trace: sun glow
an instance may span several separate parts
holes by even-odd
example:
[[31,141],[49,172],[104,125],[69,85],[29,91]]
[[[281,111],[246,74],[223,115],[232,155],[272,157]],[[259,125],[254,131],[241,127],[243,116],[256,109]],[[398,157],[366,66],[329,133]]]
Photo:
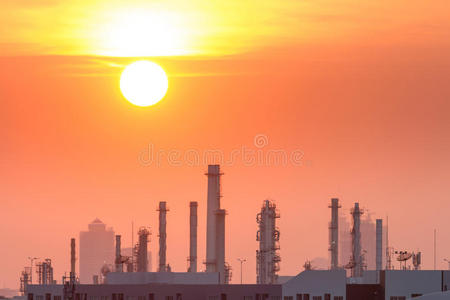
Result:
[[111,14],[108,21],[100,28],[99,41],[102,49],[99,54],[110,56],[119,56],[123,57],[128,56],[163,56],[182,55],[189,54],[186,36],[186,26],[183,26],[181,16],[177,14],[164,11],[144,10],[127,10]]
[[121,76],[120,83],[120,88],[124,96],[129,102],[142,107],[153,105],[160,101],[166,94],[168,87],[168,79],[166,74],[162,68],[157,64],[149,61],[144,60],[135,62],[126,67]]

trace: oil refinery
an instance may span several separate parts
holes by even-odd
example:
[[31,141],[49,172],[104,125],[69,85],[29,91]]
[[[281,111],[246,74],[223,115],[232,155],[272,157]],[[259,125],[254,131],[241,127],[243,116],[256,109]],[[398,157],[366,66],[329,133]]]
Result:
[[[207,172],[207,195],[206,208],[207,215],[205,272],[199,272],[197,255],[198,227],[197,211],[200,206],[198,202],[189,202],[189,247],[187,271],[173,271],[166,257],[167,245],[167,214],[169,210],[166,202],[158,202],[159,224],[158,235],[159,247],[157,272],[151,272],[148,247],[151,231],[145,227],[138,228],[138,240],[130,253],[124,254],[120,235],[111,236],[111,232],[98,218],[88,226],[90,231],[82,234],[80,244],[85,243],[83,239],[103,239],[107,249],[115,249],[115,253],[94,249],[89,253],[80,254],[80,258],[90,263],[78,269],[84,274],[76,274],[76,239],[70,239],[70,271],[59,283],[54,278],[51,258],[38,261],[25,268],[20,279],[22,293],[27,300],[216,300],[361,300],[450,299],[450,270],[421,270],[422,253],[393,249],[389,244],[387,225],[380,219],[370,223],[370,231],[362,217],[366,212],[357,201],[351,210],[351,229],[342,229],[347,224],[340,222],[339,211],[341,204],[338,198],[332,198],[329,205],[331,216],[329,224],[329,267],[325,270],[316,269],[310,262],[305,262],[305,270],[291,276],[279,276],[281,258],[279,252],[281,231],[277,224],[280,213],[275,201],[264,199],[260,211],[256,215],[256,240],[258,244],[256,251],[256,284],[232,284],[232,269],[226,259],[225,234],[225,224],[227,212],[221,205],[221,178],[223,174],[219,165],[209,165]],[[99,264],[95,259],[96,255],[111,257],[112,264]],[[37,284],[32,283],[33,266],[38,274]],[[399,263],[399,267],[394,269],[393,259]],[[340,232],[348,232],[349,238],[344,237]]]

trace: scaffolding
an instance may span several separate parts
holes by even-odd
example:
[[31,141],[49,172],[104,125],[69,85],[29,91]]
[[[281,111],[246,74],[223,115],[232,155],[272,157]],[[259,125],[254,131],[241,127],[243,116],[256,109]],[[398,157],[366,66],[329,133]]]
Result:
[[45,285],[52,284],[54,283],[53,278],[53,268],[51,263],[51,259],[48,259],[48,258],[43,261],[36,264],[36,271],[38,275],[38,283],[41,285]]
[[32,272],[31,267],[25,267],[21,274],[20,281],[20,291],[22,295],[25,295],[27,291],[27,286],[32,283],[31,280],[31,274]]

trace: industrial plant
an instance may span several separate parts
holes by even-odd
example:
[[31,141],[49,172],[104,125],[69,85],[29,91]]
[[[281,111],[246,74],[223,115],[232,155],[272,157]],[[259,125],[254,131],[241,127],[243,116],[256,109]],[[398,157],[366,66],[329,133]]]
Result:
[[[36,262],[25,268],[20,279],[22,293],[29,300],[232,300],[384,300],[429,299],[450,299],[450,271],[438,270],[421,270],[422,253],[418,251],[414,252],[393,249],[389,244],[387,223],[384,228],[383,220],[361,219],[366,212],[357,201],[351,210],[351,228],[347,228],[340,212],[341,204],[338,198],[332,198],[329,205],[331,216],[329,224],[329,267],[325,270],[317,269],[309,262],[305,262],[305,270],[291,276],[280,276],[280,229],[276,224],[281,215],[275,201],[263,200],[260,212],[256,213],[256,240],[258,244],[256,251],[256,284],[232,284],[231,267],[226,261],[225,242],[225,223],[227,212],[221,205],[221,170],[219,165],[209,165],[207,171],[207,199],[205,208],[207,213],[205,272],[198,272],[199,259],[197,255],[198,227],[197,211],[200,205],[195,201],[189,203],[189,252],[187,256],[188,268],[180,272],[172,270],[167,260],[167,202],[160,202],[158,207],[159,217],[158,239],[159,247],[157,272],[151,272],[148,247],[151,230],[145,226],[138,229],[138,240],[129,254],[124,254],[120,235],[114,235],[98,218],[89,225],[89,231],[80,234],[80,253],[79,266],[80,274],[76,274],[76,239],[70,239],[70,276],[64,276],[60,282],[54,279],[51,258]],[[92,250],[85,247],[86,239],[96,239],[96,245]],[[36,283],[32,280],[33,266],[39,276]],[[394,269],[393,259],[399,263],[399,267]]]

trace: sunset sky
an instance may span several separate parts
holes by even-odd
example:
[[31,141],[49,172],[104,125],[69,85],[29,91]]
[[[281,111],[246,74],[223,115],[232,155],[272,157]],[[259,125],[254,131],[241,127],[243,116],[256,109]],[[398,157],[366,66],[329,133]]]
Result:
[[[223,163],[222,205],[228,212],[226,223],[227,260],[233,267],[233,284],[239,281],[239,257],[247,258],[244,268],[244,282],[256,282],[256,215],[264,199],[273,199],[280,210],[281,276],[298,274],[307,258],[328,257],[328,205],[331,197],[340,197],[345,214],[356,200],[375,217],[389,217],[389,235],[392,246],[398,249],[423,252],[423,268],[433,268],[433,228],[438,232],[438,268],[447,268],[444,258],[450,258],[450,190],[450,24],[448,0],[400,0],[396,1],[340,0],[184,1],[116,0],[2,0],[0,6],[0,204],[0,287],[18,288],[20,274],[29,256],[53,259],[57,281],[69,267],[69,244],[96,216],[123,236],[123,244],[131,244],[131,222],[153,228],[150,246],[156,266],[158,221],[156,209],[159,201],[168,202],[168,261],[175,272],[187,269],[189,201],[199,201],[199,264],[205,259],[206,193],[206,163]],[[124,67],[143,57],[158,63],[169,75],[169,87],[166,97],[157,105],[145,108],[134,106],[124,99],[119,88],[119,79]],[[257,156],[280,151],[300,159],[283,163],[267,159],[258,160]],[[220,153],[225,161],[209,160],[206,153]],[[241,155],[244,150],[256,157],[254,162]],[[197,155],[203,160],[197,163],[191,159]],[[254,141],[263,138],[263,147]]]

